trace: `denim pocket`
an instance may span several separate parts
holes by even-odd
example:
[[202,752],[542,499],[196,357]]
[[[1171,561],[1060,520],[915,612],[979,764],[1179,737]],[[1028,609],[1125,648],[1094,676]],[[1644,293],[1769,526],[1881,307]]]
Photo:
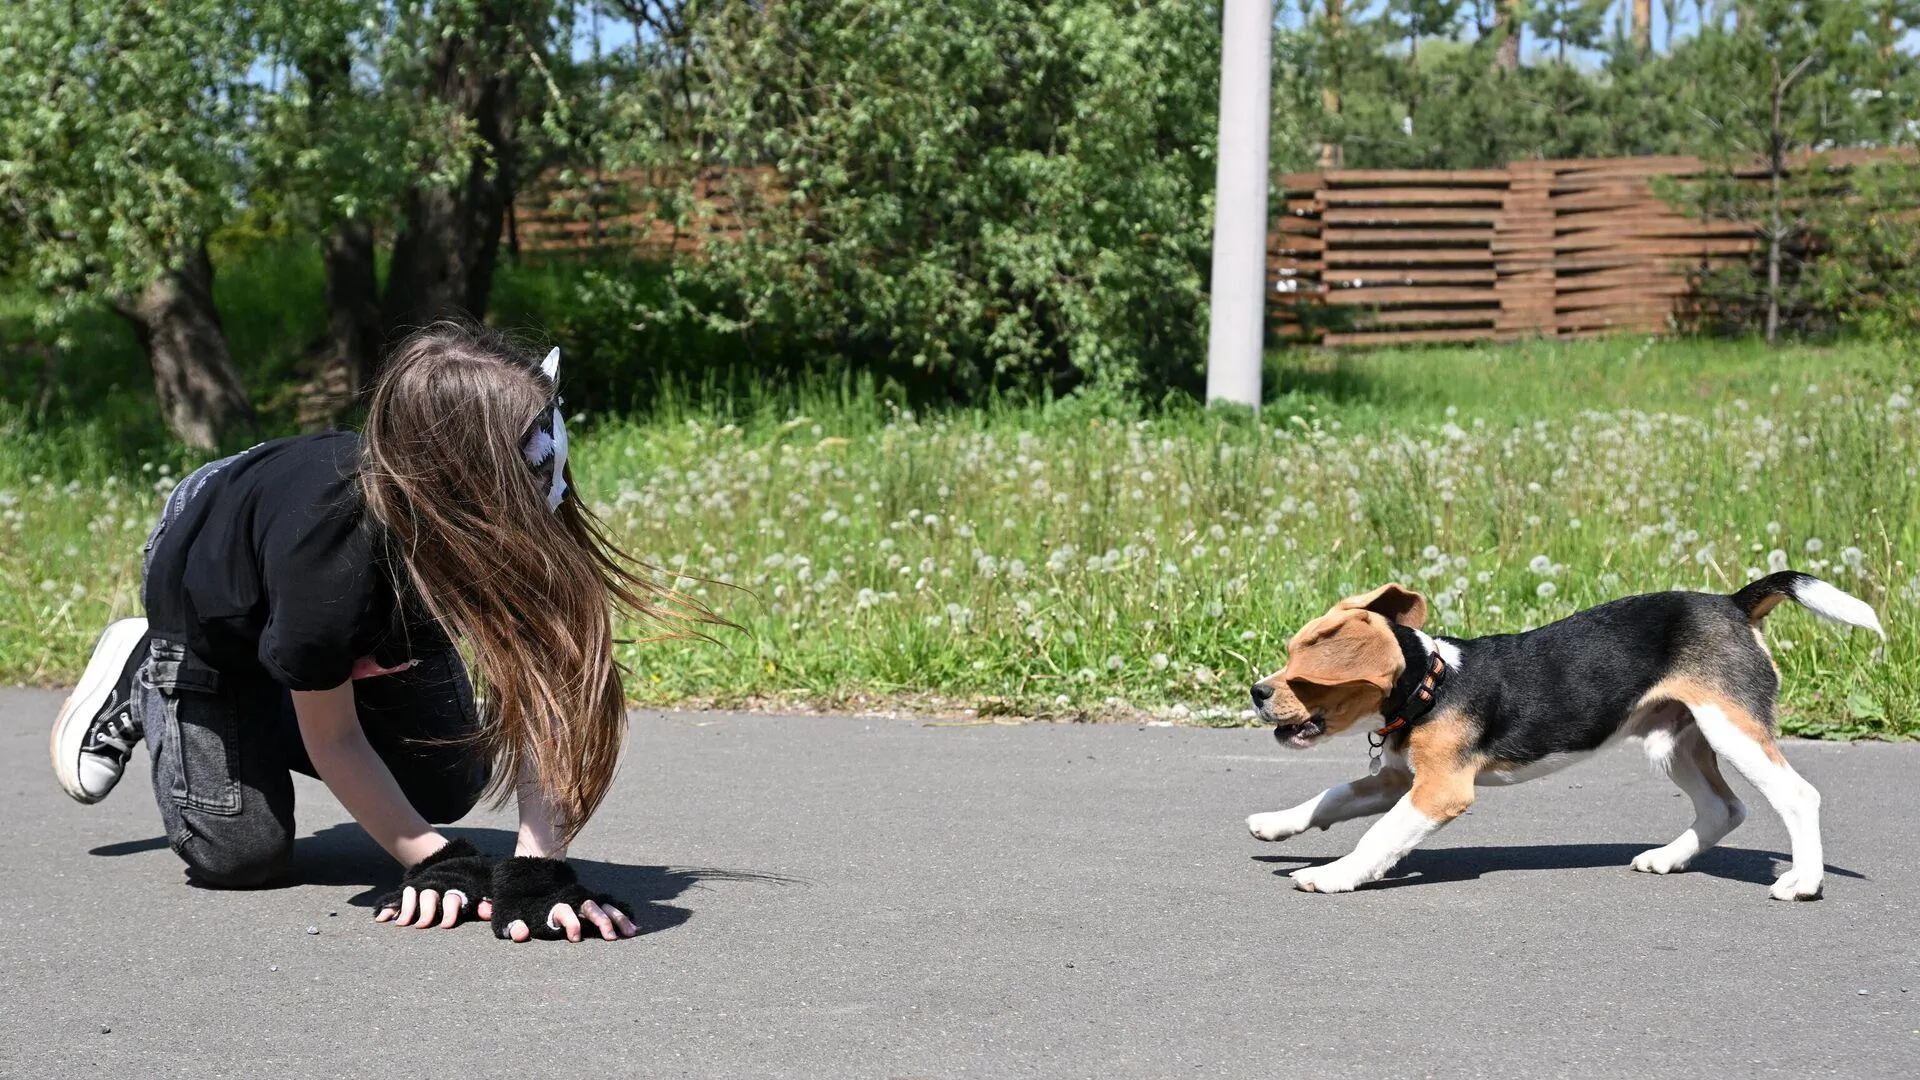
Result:
[[174,758],[168,793],[181,806],[213,814],[235,815],[241,812],[241,787],[237,777],[239,761],[237,706],[219,693],[219,674],[196,662],[183,646],[157,639],[152,643],[149,676],[164,703],[165,745]]

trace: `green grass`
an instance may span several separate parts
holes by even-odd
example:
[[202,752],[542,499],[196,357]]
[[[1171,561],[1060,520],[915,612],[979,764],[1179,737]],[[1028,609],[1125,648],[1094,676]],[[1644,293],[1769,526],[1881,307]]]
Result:
[[[1867,344],[1768,351],[1756,344],[1626,341],[1273,359],[1271,402],[1259,418],[1175,404],[1150,412],[1108,397],[913,415],[856,380],[711,402],[667,395],[646,419],[585,418],[574,464],[583,493],[633,549],[745,628],[718,640],[628,648],[641,702],[908,699],[1043,716],[1122,715],[1136,708],[1229,721],[1238,716],[1246,683],[1280,665],[1290,633],[1337,598],[1396,579],[1430,594],[1437,633],[1472,635],[1528,628],[1619,595],[1674,587],[1729,592],[1773,562],[1816,573],[1873,602],[1890,632],[1887,644],[1784,607],[1767,624],[1784,680],[1784,727],[1796,733],[1845,737],[1918,735],[1920,478],[1916,478],[1915,349]],[[71,680],[105,619],[134,609],[138,545],[180,460],[129,472],[97,445],[104,430],[8,437],[0,468],[0,680]]]

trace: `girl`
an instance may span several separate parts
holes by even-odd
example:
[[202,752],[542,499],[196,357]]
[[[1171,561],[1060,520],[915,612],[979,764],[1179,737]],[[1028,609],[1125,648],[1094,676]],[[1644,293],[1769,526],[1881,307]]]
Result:
[[[585,889],[562,859],[610,786],[626,723],[612,632],[613,607],[666,630],[717,619],[700,606],[645,579],[569,490],[568,443],[556,390],[558,349],[539,364],[491,330],[446,322],[417,333],[398,347],[374,389],[364,436],[338,431],[270,441],[192,472],[170,496],[145,550],[144,617],[108,627],[50,735],[54,770],[66,792],[83,803],[99,802],[116,784],[138,740],[148,741],[155,794],[170,843],[198,884],[227,888],[261,886],[287,870],[293,850],[294,771],[317,777],[405,871],[401,889],[376,904],[376,918],[399,926],[448,928],[469,917],[488,919],[503,939],[625,937],[638,933],[627,905]],[[461,818],[484,794],[517,795],[520,822],[514,857],[496,861],[432,828]],[[469,650],[484,691],[478,701],[455,642]]]

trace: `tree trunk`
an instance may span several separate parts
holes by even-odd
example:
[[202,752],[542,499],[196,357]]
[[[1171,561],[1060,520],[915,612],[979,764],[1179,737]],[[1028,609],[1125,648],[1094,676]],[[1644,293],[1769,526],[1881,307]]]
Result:
[[479,143],[470,151],[463,176],[450,187],[416,188],[405,197],[403,225],[395,239],[382,319],[389,331],[419,327],[442,317],[484,317],[490,294],[503,224],[516,184],[518,88],[510,53],[514,36],[512,2],[494,0],[476,6],[477,24],[466,30],[445,35],[436,47],[429,73],[429,92],[468,120]]
[[136,295],[116,297],[113,307],[131,323],[150,361],[164,420],[176,437],[193,448],[211,452],[235,425],[251,423],[255,414],[232,361],[212,297],[213,268],[205,246],[200,244],[178,267],[165,271]]
[[1495,52],[1493,66],[1495,70],[1512,72],[1518,69],[1522,42],[1523,28],[1519,10],[1520,0],[1499,0],[1498,14],[1495,25],[1496,34],[1504,30]]
[[1650,50],[1651,42],[1652,0],[1632,0],[1631,16],[1632,20],[1632,39],[1637,50],[1644,55]]
[[363,218],[344,218],[337,221],[333,231],[322,240],[322,253],[325,278],[324,306],[327,317],[326,329],[308,348],[306,356],[312,375],[299,393],[298,420],[304,429],[313,430],[335,426],[370,382],[383,347],[384,339],[375,262],[375,247],[372,226]]
[[[372,227],[366,219],[328,215],[323,218],[324,309],[327,321],[324,331],[306,348],[305,365],[310,377],[298,392],[297,418],[302,428],[311,430],[335,426],[369,381],[379,357],[383,336]],[[303,56],[300,69],[309,86],[310,121],[317,130],[338,121],[334,106],[339,94],[348,87],[351,76],[351,52],[343,36]]]

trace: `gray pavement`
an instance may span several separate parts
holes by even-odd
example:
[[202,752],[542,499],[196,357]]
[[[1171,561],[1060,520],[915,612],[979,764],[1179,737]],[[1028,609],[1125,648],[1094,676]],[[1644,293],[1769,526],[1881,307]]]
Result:
[[[0,690],[0,899],[0,1077],[888,1077],[1913,1076],[1920,1073],[1919,746],[1792,744],[1788,755],[1826,795],[1827,899],[1793,906],[1765,897],[1787,841],[1776,817],[1761,808],[1694,872],[1661,879],[1627,871],[1632,854],[1673,837],[1691,817],[1685,799],[1626,750],[1518,788],[1492,791],[1385,884],[1342,898],[1293,892],[1284,874],[1349,849],[1361,823],[1265,846],[1244,835],[1246,813],[1282,808],[1364,767],[1364,745],[1345,740],[1304,755],[1282,753],[1263,732],[1124,726],[954,726],[849,718],[639,714],[623,774],[574,852],[590,882],[644,902],[649,934],[632,942],[509,946],[476,924],[446,933],[376,926],[367,906],[398,874],[317,783],[300,781],[299,885],[244,894],[193,890],[161,839],[142,757],[120,791],[96,808],[70,804],[48,775],[43,740],[58,694]],[[510,812],[485,812],[456,830],[499,852],[509,846]]]

